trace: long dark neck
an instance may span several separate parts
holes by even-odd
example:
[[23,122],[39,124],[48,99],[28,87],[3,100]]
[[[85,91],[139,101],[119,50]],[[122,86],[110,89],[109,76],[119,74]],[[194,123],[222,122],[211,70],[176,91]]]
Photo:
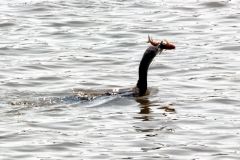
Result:
[[148,48],[145,52],[140,63],[139,68],[139,78],[137,84],[137,86],[139,90],[139,96],[144,96],[146,92],[147,88],[147,75],[149,66],[153,59],[156,55],[158,51],[158,49],[159,48],[155,47],[152,46]]

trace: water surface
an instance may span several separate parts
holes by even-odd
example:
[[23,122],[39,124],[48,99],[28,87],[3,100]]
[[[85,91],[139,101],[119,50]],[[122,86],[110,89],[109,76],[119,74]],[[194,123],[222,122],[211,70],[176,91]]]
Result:
[[[0,159],[130,159],[163,159],[167,160],[188,159],[214,160],[239,159],[240,155],[239,148],[240,102],[239,98],[240,84],[239,60],[240,40],[240,2],[236,0],[203,0],[187,1],[131,0],[127,1],[119,0],[106,1],[74,0],[65,1],[55,0],[36,1],[24,0],[11,0],[1,2],[0,13],[0,108]],[[149,69],[148,76],[148,84],[151,92],[149,96],[136,98],[114,97],[102,97],[87,101],[76,100],[73,95],[103,93],[112,88],[126,88],[135,86],[138,78],[138,66],[144,51],[150,45],[146,43],[148,34],[154,38],[161,40],[166,39],[177,46],[176,50],[165,51],[154,59]]]

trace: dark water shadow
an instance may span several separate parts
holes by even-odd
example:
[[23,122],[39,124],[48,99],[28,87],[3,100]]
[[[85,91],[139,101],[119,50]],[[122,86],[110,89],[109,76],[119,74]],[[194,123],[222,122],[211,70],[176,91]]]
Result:
[[141,98],[136,98],[136,102],[138,102],[140,106],[140,111],[141,112],[137,113],[143,116],[137,117],[134,118],[143,119],[143,121],[148,121],[152,119],[150,114],[154,112],[151,107],[156,107],[158,109],[163,110],[165,111],[161,114],[165,117],[167,112],[171,113],[175,113],[176,112],[174,108],[172,108],[169,106],[163,105],[162,107],[159,103],[153,102],[152,102],[147,98],[149,97],[145,97]]
[[[164,134],[169,132],[173,132],[175,129],[174,125],[173,125],[171,120],[168,115],[171,114],[175,114],[176,110],[170,105],[163,104],[165,103],[158,100],[149,100],[153,98],[154,97],[150,97],[146,96],[147,97],[139,97],[135,99],[136,101],[139,105],[140,111],[139,111],[137,116],[133,117],[134,119],[138,119],[142,121],[139,121],[138,125],[134,125],[133,127],[136,131],[137,132],[144,132],[146,137],[150,137],[161,136],[158,134]],[[156,149],[151,149],[154,150]]]

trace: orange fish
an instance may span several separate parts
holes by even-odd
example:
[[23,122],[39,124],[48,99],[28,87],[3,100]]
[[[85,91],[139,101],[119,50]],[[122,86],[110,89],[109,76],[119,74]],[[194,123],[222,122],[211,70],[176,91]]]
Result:
[[167,41],[165,38],[163,43],[163,40],[162,42],[158,41],[153,41],[152,37],[151,39],[149,35],[148,34],[148,42],[146,43],[150,43],[154,46],[157,46],[161,44],[161,49],[166,49],[166,50],[170,49],[168,50],[175,49],[175,46]]

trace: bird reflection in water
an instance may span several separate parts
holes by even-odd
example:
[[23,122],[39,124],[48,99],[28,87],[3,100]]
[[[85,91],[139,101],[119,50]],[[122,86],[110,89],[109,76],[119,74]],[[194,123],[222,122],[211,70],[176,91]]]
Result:
[[153,103],[146,98],[136,98],[136,102],[138,102],[141,106],[140,105],[140,110],[139,114],[140,114],[144,115],[140,117],[134,117],[137,119],[143,119],[143,121],[148,121],[153,120],[153,117],[149,114],[153,113],[153,110],[150,108],[155,106],[159,108],[156,109],[160,109],[165,111],[165,112],[161,114],[164,116],[167,116],[166,112],[167,112],[175,113],[175,109],[171,108],[168,106],[161,106],[160,108],[158,103]]
[[140,98],[138,99],[137,97],[136,101],[141,105],[139,114],[144,114],[144,116],[138,117],[134,117],[138,119],[143,119],[143,121],[148,121],[152,118],[151,117],[146,115],[146,114],[150,114],[152,111],[150,107],[151,104],[149,100],[148,99]]
[[[175,109],[168,107],[172,105],[171,103],[169,106],[163,105],[165,106],[160,106],[159,103],[153,102],[152,102],[147,98],[149,97],[143,97],[139,98],[136,98],[136,103],[137,101],[140,105],[140,109],[139,116],[133,117],[136,119],[140,119],[145,122],[138,125],[134,125],[133,128],[138,132],[142,132],[144,133],[146,137],[154,137],[159,136],[163,133],[170,132],[174,132],[175,129],[174,128],[171,121],[169,121],[169,118],[166,118],[168,115],[169,114],[175,113]],[[159,147],[153,148],[140,148],[144,151],[149,150],[154,150],[159,149],[163,146]],[[152,114],[157,111],[155,110],[161,110],[160,114]],[[162,121],[161,125],[157,122]],[[145,139],[148,140],[148,139],[149,138]],[[158,120],[161,119],[163,120]]]

